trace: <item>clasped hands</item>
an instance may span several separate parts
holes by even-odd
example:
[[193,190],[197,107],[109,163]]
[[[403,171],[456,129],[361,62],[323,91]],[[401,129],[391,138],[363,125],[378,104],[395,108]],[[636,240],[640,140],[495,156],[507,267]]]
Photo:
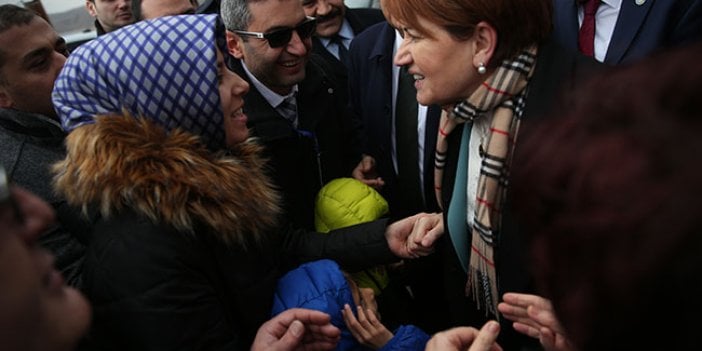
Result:
[[386,228],[385,235],[391,251],[397,256],[401,258],[411,259],[429,255],[433,252],[435,241],[444,233],[443,217],[441,213],[421,213],[416,215],[399,220],[393,223]]

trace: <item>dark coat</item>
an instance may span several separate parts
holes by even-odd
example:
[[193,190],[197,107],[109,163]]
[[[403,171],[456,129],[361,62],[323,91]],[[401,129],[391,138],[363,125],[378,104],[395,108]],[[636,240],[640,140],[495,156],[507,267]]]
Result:
[[261,147],[250,140],[228,153],[211,153],[193,136],[185,132],[164,133],[161,126],[127,117],[108,117],[74,130],[67,139],[67,157],[62,163],[55,187],[73,204],[94,213],[94,229],[90,234],[83,275],[84,292],[93,306],[93,326],[81,349],[88,350],[243,350],[249,348],[258,327],[269,318],[275,284],[281,271],[302,261],[330,257],[354,268],[393,260],[384,238],[385,222],[379,221],[333,234],[320,234],[286,230],[278,226],[279,198],[264,173],[265,163],[260,157]]
[[399,200],[396,188],[397,178],[392,159],[391,131],[393,118],[392,73],[395,31],[386,21],[372,26],[355,38],[349,52],[350,62],[349,73],[349,104],[353,117],[360,119],[363,130],[363,151],[375,158],[377,173],[386,181],[381,193],[388,201],[392,217],[401,218],[421,212],[439,212],[434,189],[434,158],[438,128],[441,111],[438,106],[430,106],[427,115],[424,145],[424,195],[426,206],[419,208],[407,207],[407,204]]
[[[612,65],[631,62],[647,56],[656,50],[692,43],[702,40],[702,2],[695,0],[647,0],[642,5],[638,5],[633,1],[622,1],[620,12],[617,21],[607,52],[604,62]],[[579,29],[577,2],[570,0],[554,0],[554,33],[558,41],[567,49],[577,51],[578,27]]]
[[327,62],[312,54],[306,68],[306,78],[300,83],[297,97],[298,115],[298,128],[296,129],[270,105],[252,83],[238,60],[230,60],[230,67],[250,84],[250,91],[245,97],[244,111],[248,117],[248,125],[253,135],[259,138],[270,161],[272,178],[283,194],[284,212],[289,222],[297,228],[313,229],[314,200],[321,187],[332,179],[350,176],[353,169],[360,160],[360,142],[358,134],[358,127],[350,117],[346,108],[348,102],[339,92],[339,84],[329,72]]
[[[575,82],[583,80],[600,66],[594,60],[575,53],[571,53],[551,41],[539,46],[535,71],[530,82],[520,133],[528,131],[526,127],[531,123],[537,123],[540,117],[545,116],[556,107],[561,93],[575,89]],[[495,254],[498,279],[498,293],[500,297],[506,292],[521,292],[534,293],[529,264],[526,260],[527,250],[526,241],[511,210],[508,190],[508,199],[504,209],[498,247]],[[460,263],[446,225],[444,235],[437,241],[436,252],[443,259],[444,291],[453,325],[464,325],[481,326],[487,321],[484,310],[478,310],[471,297],[464,296],[467,276]],[[444,221],[448,224],[446,216],[453,191],[460,144],[463,128],[456,128],[448,138],[449,145],[444,173],[442,192],[444,211]],[[511,326],[512,322],[503,318],[501,322],[501,332],[498,341],[505,350],[519,350],[521,346],[533,344],[532,340],[517,333]],[[515,150],[516,157],[526,157],[519,154],[519,145],[520,135]]]
[[[426,132],[424,142],[424,166],[423,171],[425,207],[416,207],[403,200],[397,189],[397,177],[392,158],[392,134],[393,108],[392,83],[393,52],[395,40],[395,30],[386,22],[381,22],[370,27],[354,39],[349,50],[350,63],[349,72],[349,104],[352,115],[359,120],[363,128],[363,137],[364,153],[373,156],[376,161],[376,170],[385,182],[381,192],[388,202],[392,218],[401,218],[421,212],[440,212],[434,189],[434,157],[441,110],[437,105],[429,107],[426,118]],[[401,280],[399,276],[395,279],[412,288],[413,298],[407,306],[400,304],[401,299],[392,299],[383,305],[390,308],[399,303],[394,309],[400,315],[430,332],[436,332],[451,326],[447,323],[446,308],[439,290],[434,287],[441,286],[441,275],[435,274],[440,267],[438,255],[429,256],[405,262],[406,272]]]
[[[355,35],[359,34],[369,27],[379,22],[386,21],[380,9],[364,8],[354,8],[352,9],[347,7],[345,17],[352,29]],[[348,96],[346,83],[348,80],[348,74],[347,67],[325,48],[324,44],[320,41],[318,37],[313,37],[313,52],[329,62],[331,68],[331,72],[342,85],[341,87],[343,96]]]
[[52,185],[51,165],[65,156],[64,141],[65,133],[57,121],[45,116],[9,109],[0,109],[0,163],[5,169],[10,179],[16,184],[30,191],[51,205],[56,212],[58,224],[40,237],[39,241],[41,245],[51,251],[56,257],[55,265],[70,285],[79,286],[80,272],[85,248],[70,231],[81,231],[88,224],[80,220],[79,215],[69,207],[64,199],[53,192]]

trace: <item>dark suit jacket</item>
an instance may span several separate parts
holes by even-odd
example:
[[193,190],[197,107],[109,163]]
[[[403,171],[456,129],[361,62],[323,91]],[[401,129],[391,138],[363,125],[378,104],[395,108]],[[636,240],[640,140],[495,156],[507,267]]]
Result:
[[[351,9],[347,7],[345,17],[349,23],[355,35],[357,35],[372,25],[385,20],[385,19],[381,11],[377,9],[365,8],[357,8]],[[332,72],[336,75],[337,79],[344,84],[347,80],[347,68],[333,55],[326,49],[318,37],[313,37],[313,52],[328,61],[332,68]],[[342,89],[342,94],[347,94],[346,87],[345,85]]]
[[360,148],[357,136],[358,128],[351,119],[346,108],[347,100],[338,94],[338,83],[328,71],[325,61],[313,54],[306,67],[306,78],[300,83],[297,97],[298,115],[298,129],[296,129],[273,108],[250,81],[248,76],[244,71],[240,61],[230,58],[228,65],[234,71],[250,83],[250,91],[245,97],[244,111],[248,118],[248,124],[253,136],[257,136],[265,147],[266,155],[270,160],[272,178],[282,191],[284,198],[284,208],[288,221],[298,228],[314,229],[313,221],[315,197],[322,185],[335,178],[342,177],[350,177],[351,172],[360,160]]
[[392,74],[395,31],[386,21],[370,27],[353,40],[349,53],[350,60],[349,75],[349,104],[353,115],[362,122],[364,139],[364,152],[374,157],[376,161],[376,169],[385,182],[382,194],[389,202],[392,216],[399,218],[425,211],[435,212],[439,210],[434,193],[434,153],[441,110],[438,106],[431,106],[427,114],[426,133],[424,141],[424,184],[426,204],[425,208],[407,208],[404,203],[398,201],[395,189],[397,177],[392,160],[391,128],[392,120]]
[[[434,154],[441,110],[438,106],[431,106],[427,112],[423,170],[425,205],[417,207],[402,200],[397,190],[397,175],[393,166],[391,137],[393,117],[392,74],[395,30],[384,21],[368,28],[353,40],[349,52],[349,105],[353,115],[360,120],[364,130],[364,152],[376,158],[376,170],[386,183],[381,192],[388,201],[392,218],[401,218],[421,212],[440,212],[434,191]],[[437,254],[405,262],[406,273],[402,283],[411,287],[413,298],[407,306],[389,300],[404,301],[393,295],[381,294],[383,308],[390,306],[395,309],[395,316],[402,321],[403,310],[407,315],[402,323],[417,325],[430,334],[448,328],[447,306],[443,302],[443,294],[437,287],[443,286],[440,279],[441,261]],[[397,279],[396,275],[390,279]]]
[[[526,157],[519,153],[519,142],[528,131],[529,124],[539,123],[542,116],[546,116],[560,100],[559,95],[564,92],[573,90],[576,82],[586,78],[588,74],[602,66],[594,60],[562,48],[552,41],[540,45],[534,74],[529,85],[525,109],[514,157]],[[498,237],[498,245],[496,251],[496,267],[498,274],[498,292],[500,296],[506,292],[525,292],[534,293],[526,255],[528,248],[524,237],[511,210],[509,193],[502,220],[502,227]],[[443,259],[444,291],[453,325],[466,325],[481,326],[486,322],[485,311],[476,309],[473,299],[465,296],[465,287],[467,276],[460,263],[447,226],[444,235],[437,241],[436,252]],[[442,199],[446,215],[454,188],[460,142],[463,128],[455,129],[448,138],[449,146],[443,180]],[[502,318],[500,337],[498,341],[505,350],[519,350],[525,345],[531,344],[530,340],[519,335],[511,326],[511,321]],[[444,221],[448,223],[445,214]]]
[[[627,0],[622,2],[621,8],[615,28],[604,62],[612,65],[631,62],[644,57],[658,49],[688,44],[702,39],[702,1],[696,0],[646,0],[642,5],[638,5],[632,0]],[[577,50],[578,25],[577,6],[575,0],[554,0],[554,32],[557,39],[564,47],[573,50]]]

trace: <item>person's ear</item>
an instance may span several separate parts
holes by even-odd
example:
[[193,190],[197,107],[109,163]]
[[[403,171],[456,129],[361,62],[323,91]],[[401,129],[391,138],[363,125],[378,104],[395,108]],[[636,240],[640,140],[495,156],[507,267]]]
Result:
[[243,42],[242,38],[238,35],[230,31],[226,31],[226,38],[227,46],[229,54],[238,59],[242,59],[244,55],[243,50]]
[[89,0],[86,0],[85,6],[87,11],[92,17],[96,17],[97,16],[97,12],[95,7],[95,3]]
[[481,67],[479,65],[489,66],[491,60],[497,45],[498,35],[496,30],[493,26],[486,22],[482,21],[477,24],[473,36],[474,53],[473,60],[473,64],[475,68]]
[[9,93],[5,87],[0,86],[0,108],[6,108],[4,109],[11,108],[13,105],[13,101]]

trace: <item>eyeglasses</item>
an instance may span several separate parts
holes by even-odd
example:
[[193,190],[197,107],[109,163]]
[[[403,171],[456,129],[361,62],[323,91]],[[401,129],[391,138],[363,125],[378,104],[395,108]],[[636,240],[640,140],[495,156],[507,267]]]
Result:
[[233,30],[234,33],[244,36],[267,40],[270,47],[275,48],[283,47],[289,43],[292,37],[293,30],[297,32],[298,36],[303,40],[309,38],[314,32],[316,28],[316,19],[312,17],[308,17],[305,21],[293,28],[288,28],[276,30],[267,33],[257,32],[252,32],[237,30]]

